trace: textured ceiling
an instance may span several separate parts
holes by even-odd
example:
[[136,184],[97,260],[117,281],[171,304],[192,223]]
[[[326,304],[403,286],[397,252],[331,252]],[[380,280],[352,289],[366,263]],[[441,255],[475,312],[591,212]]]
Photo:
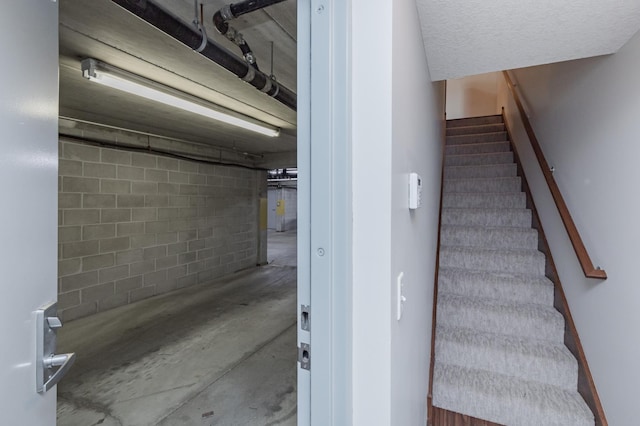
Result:
[[[60,116],[226,148],[258,154],[296,150],[296,112],[239,79],[234,75],[134,16],[108,0],[60,0]],[[80,60],[88,57],[94,58],[206,100],[235,112],[249,116],[281,128],[281,136],[274,138],[267,137],[91,83],[81,77]],[[273,72],[280,83],[295,92],[296,88],[296,0],[288,0],[282,3],[251,13],[231,22],[232,26],[242,32],[256,55],[261,69],[269,75],[271,67],[271,40],[274,46]],[[239,49],[217,33],[210,22],[213,13],[226,3],[221,0],[202,0],[209,38],[241,58]],[[187,23],[193,20],[194,2],[187,0],[158,0],[156,2]]]
[[431,78],[435,81],[483,73],[614,53],[640,29],[640,0],[592,0],[570,1],[547,0],[525,1],[503,0],[417,0],[425,48],[429,64]]

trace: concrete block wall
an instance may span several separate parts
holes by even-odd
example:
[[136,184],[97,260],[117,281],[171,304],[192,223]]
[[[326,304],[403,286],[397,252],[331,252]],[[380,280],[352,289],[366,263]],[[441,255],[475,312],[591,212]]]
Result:
[[256,171],[235,167],[214,165],[145,153],[131,152],[61,140],[59,156],[59,310],[64,320],[72,320],[183,287],[205,283],[218,277],[256,265],[258,238],[258,207],[257,180],[261,175]]

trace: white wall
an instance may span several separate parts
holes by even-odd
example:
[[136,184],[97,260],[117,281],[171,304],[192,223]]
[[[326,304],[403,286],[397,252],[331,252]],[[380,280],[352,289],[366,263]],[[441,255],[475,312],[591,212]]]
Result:
[[501,78],[500,73],[488,73],[456,79],[447,80],[446,109],[447,119],[453,119],[491,115],[499,113],[501,105],[498,105],[497,98],[498,83]]
[[[555,167],[555,177],[594,263],[603,266],[609,277],[605,282],[584,278],[539,170],[534,167],[530,147],[522,141],[522,128],[517,129],[517,144],[524,158],[524,166],[558,270],[609,424],[616,425],[637,424],[637,384],[640,379],[640,341],[637,337],[637,328],[640,323],[640,289],[637,270],[640,235],[638,216],[640,208],[638,159],[640,155],[640,72],[640,34],[636,34],[616,55],[517,70],[515,76],[531,110],[532,123],[549,164]],[[506,104],[508,117],[513,117],[515,106],[510,102]]]
[[[440,184],[441,146],[443,135],[444,87],[442,83],[431,83],[422,44],[415,2],[411,0],[398,0],[373,7],[366,0],[352,0],[352,50],[353,241],[353,425],[425,425],[429,366],[432,304]],[[411,171],[422,174],[424,207],[412,213],[408,209],[408,175]],[[396,321],[395,276],[404,271],[406,302],[402,321]]]

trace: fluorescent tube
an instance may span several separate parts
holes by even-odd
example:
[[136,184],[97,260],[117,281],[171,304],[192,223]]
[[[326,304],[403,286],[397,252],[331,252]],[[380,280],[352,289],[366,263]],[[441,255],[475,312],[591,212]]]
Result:
[[190,95],[180,93],[180,95],[169,93],[177,91],[141,77],[102,63],[94,59],[87,59],[82,62],[83,76],[91,81],[144,98],[171,106],[209,118],[268,136],[275,137],[279,135],[279,129],[277,128],[247,120],[208,107],[185,98]]

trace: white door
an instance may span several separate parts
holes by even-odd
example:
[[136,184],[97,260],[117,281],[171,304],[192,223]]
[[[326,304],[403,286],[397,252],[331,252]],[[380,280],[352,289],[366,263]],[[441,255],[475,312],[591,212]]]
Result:
[[2,58],[0,73],[0,285],[2,292],[0,299],[0,424],[15,426],[56,425],[56,387],[44,393],[36,392],[36,310],[41,306],[57,299],[57,178],[58,158],[57,127],[58,105],[58,4],[51,0],[22,0],[3,3],[0,19],[0,54]]

